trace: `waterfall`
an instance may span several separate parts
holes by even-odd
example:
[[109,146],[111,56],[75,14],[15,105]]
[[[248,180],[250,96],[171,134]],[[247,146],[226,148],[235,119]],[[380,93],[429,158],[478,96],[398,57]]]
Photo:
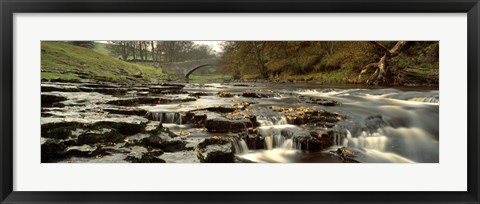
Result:
[[261,126],[265,126],[282,125],[286,125],[287,123],[287,121],[285,117],[274,111],[270,109],[263,107],[259,107],[254,110],[257,117],[257,120],[260,125]]
[[262,126],[257,128],[258,134],[264,137],[266,149],[271,150],[275,148],[295,149],[299,145],[295,145],[294,138],[292,137],[309,134],[300,127],[293,125],[275,125],[271,126]]
[[381,151],[385,151],[387,145],[388,139],[387,137],[377,132],[378,133],[371,133],[371,134],[364,131],[363,131],[360,136],[356,137],[350,137],[345,138],[343,144],[351,148],[362,148],[375,149]]
[[404,127],[398,128],[388,127],[379,128],[376,132],[371,133],[365,132],[361,132],[360,135],[356,136],[347,135],[343,142],[344,146],[358,151],[368,157],[364,157],[362,158],[369,159],[362,162],[382,162],[390,160],[393,161],[407,160],[414,162],[439,162],[439,147],[438,143],[432,135],[424,130],[415,127],[409,128]]
[[287,121],[285,117],[284,116],[280,116],[276,117],[275,116],[269,117],[265,117],[257,116],[257,120],[260,124],[260,126],[268,126],[279,125],[283,125],[287,124]]
[[231,137],[232,144],[236,154],[241,155],[247,154],[249,151],[248,147],[246,143],[242,138],[236,137]]
[[162,123],[178,124],[182,124],[182,113],[178,112],[151,112],[147,113],[147,118],[155,121],[159,121]]

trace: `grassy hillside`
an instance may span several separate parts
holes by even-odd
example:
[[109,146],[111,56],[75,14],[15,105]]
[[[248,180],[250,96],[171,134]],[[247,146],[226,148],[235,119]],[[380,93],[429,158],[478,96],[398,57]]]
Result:
[[56,78],[63,79],[81,79],[79,78],[100,80],[117,81],[156,81],[166,79],[167,76],[160,69],[152,67],[129,63],[89,49],[72,45],[64,42],[42,42],[41,47],[41,59],[42,79],[52,79]]

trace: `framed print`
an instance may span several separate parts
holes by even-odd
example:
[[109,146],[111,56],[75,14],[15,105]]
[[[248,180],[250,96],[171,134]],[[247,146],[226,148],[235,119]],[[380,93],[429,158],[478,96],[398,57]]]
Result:
[[1,1],[2,38],[1,175],[1,203],[51,203],[55,202],[108,203],[124,202],[187,203],[368,203],[374,202],[431,203],[478,203],[478,45],[478,1],[341,1],[203,1],[72,1]]

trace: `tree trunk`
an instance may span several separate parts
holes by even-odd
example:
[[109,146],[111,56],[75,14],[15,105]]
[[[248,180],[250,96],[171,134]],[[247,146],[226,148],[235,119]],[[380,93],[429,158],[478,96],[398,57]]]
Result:
[[133,48],[132,46],[133,50],[132,48],[133,55],[133,59],[135,62],[136,58],[136,42],[132,42]]
[[389,49],[383,45],[375,41],[371,41],[370,43],[383,51],[384,54],[377,63],[371,63],[362,68],[359,78],[360,79],[363,74],[371,69],[375,69],[374,73],[367,78],[366,84],[371,85],[388,84],[392,84],[393,80],[391,76],[391,70],[389,64],[390,59],[396,56],[401,52],[402,48],[406,45],[408,41],[398,41],[393,48]]
[[152,61],[156,61],[155,56],[155,52],[154,41],[151,41],[151,49],[152,47],[151,53],[152,57]]
[[266,69],[265,64],[262,59],[260,49],[257,43],[254,40],[253,45],[253,49],[256,61],[259,68],[261,74],[264,79],[268,79],[268,78],[267,67]]
[[140,40],[139,45],[139,49],[140,59],[143,63],[144,59],[143,51],[142,44],[143,44]]

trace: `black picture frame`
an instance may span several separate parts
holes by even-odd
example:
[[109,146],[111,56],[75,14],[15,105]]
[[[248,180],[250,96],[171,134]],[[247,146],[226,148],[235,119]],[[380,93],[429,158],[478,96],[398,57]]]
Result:
[[[1,82],[0,133],[1,153],[0,199],[1,203],[61,203],[66,202],[93,203],[249,203],[404,203],[479,203],[479,139],[478,121],[479,109],[479,41],[479,20],[480,6],[478,0],[386,0],[382,1],[374,0],[269,0],[233,0],[229,1],[215,0],[94,0],[0,0],[1,18]],[[187,13],[211,12],[215,13],[222,12],[252,13],[256,12],[281,13],[314,13],[318,12],[337,13],[468,13],[468,18],[468,168],[468,190],[464,192],[285,192],[25,192],[13,191],[13,125],[13,109],[14,105],[13,94],[13,17],[14,13],[124,13],[146,12]]]

